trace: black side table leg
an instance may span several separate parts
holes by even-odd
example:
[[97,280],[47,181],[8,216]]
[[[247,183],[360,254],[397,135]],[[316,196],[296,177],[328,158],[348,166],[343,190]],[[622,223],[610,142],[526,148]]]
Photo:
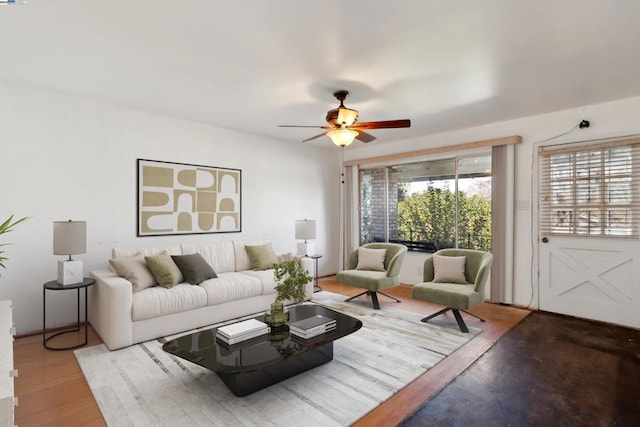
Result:
[[85,302],[85,311],[84,315],[85,331],[84,344],[86,345],[88,341],[88,300],[87,296],[88,290],[85,286],[84,290]]
[[42,330],[43,346],[47,347],[46,346],[46,288],[43,287],[43,326]]

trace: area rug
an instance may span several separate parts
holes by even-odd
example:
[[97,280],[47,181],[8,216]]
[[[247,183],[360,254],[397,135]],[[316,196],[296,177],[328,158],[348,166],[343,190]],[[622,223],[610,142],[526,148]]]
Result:
[[470,334],[461,333],[454,322],[440,323],[421,323],[422,315],[402,310],[395,304],[384,304],[381,310],[374,310],[363,303],[344,303],[344,296],[323,291],[314,294],[313,301],[362,320],[364,326],[358,331],[334,342],[334,360],[290,379],[245,397],[234,397],[214,372],[162,351],[162,344],[175,336],[143,343],[115,351],[109,351],[103,344],[75,351],[76,357],[107,425],[112,426],[287,426],[297,425],[314,426],[337,426],[350,425],[481,332],[479,328],[470,328]]

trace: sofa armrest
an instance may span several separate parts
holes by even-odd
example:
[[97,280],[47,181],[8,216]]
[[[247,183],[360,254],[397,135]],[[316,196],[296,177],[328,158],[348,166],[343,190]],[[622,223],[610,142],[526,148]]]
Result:
[[110,271],[104,270],[93,270],[90,275],[97,281],[95,285],[89,287],[89,321],[108,348],[112,350],[128,346],[133,343],[131,314],[132,308],[132,283]]

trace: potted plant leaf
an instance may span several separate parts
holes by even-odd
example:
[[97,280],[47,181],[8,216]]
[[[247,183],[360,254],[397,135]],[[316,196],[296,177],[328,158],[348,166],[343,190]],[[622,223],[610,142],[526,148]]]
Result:
[[[17,220],[13,221],[13,214],[9,218],[0,225],[0,235],[10,232],[15,226],[27,219],[27,217],[24,217]],[[0,250],[0,267],[5,268],[4,262],[9,259],[3,255],[4,251]],[[0,245],[1,246],[5,246],[10,243],[4,243]]]
[[270,312],[265,314],[265,322],[271,326],[277,327],[286,324],[289,319],[289,313],[284,310],[284,301],[289,300],[300,302],[305,298],[305,285],[313,279],[296,259],[290,259],[274,265],[274,277],[276,284],[276,299],[271,305]]

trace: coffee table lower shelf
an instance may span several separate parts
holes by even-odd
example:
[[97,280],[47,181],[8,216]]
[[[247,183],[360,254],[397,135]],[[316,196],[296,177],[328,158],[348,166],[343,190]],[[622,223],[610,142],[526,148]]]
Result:
[[333,358],[333,341],[299,355],[294,358],[288,358],[275,365],[270,366],[252,371],[235,373],[215,372],[218,376],[233,393],[235,395],[240,397],[246,396],[304,372],[331,361]]

